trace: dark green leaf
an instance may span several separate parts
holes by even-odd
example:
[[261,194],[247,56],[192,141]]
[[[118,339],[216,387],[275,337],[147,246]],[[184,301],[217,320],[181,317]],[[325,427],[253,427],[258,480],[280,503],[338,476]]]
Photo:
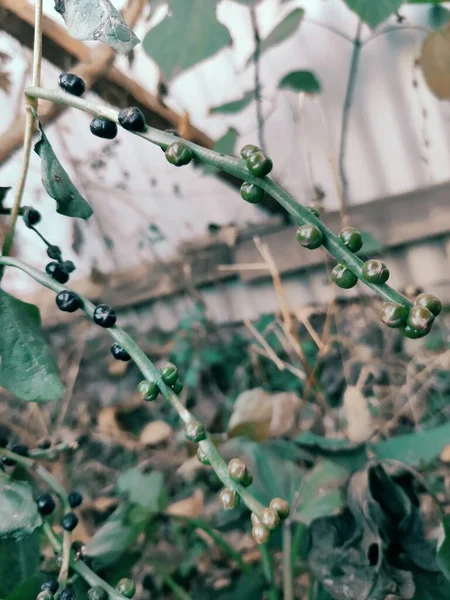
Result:
[[414,580],[416,587],[415,593],[412,600],[448,600],[450,597],[450,582],[446,581],[443,575],[433,573],[433,574],[418,571],[415,573]]
[[321,89],[320,83],[314,74],[309,71],[299,70],[301,71],[295,71],[288,74],[280,81],[278,87],[281,89],[288,89],[297,93],[304,92],[312,94],[320,93]]
[[91,207],[87,202],[80,194],[71,181],[68,175],[57,158],[48,139],[45,134],[35,112],[34,114],[37,121],[41,136],[34,149],[41,159],[41,164],[42,182],[49,196],[56,200],[57,208],[57,213],[71,217],[76,217],[87,220],[94,213]]
[[50,348],[45,341],[42,330],[39,310],[36,306],[22,302],[0,289],[0,384],[17,397],[26,401],[43,402],[53,400],[58,400],[64,395],[64,387],[60,380],[57,363]]
[[362,21],[368,24],[370,28],[375,28],[397,11],[403,3],[403,0],[344,0],[348,7],[358,15]]
[[[296,8],[281,21],[260,44],[260,56],[262,54],[271,48],[283,42],[296,32],[304,16],[304,9]],[[255,55],[254,54],[247,60],[247,65],[253,61]]]
[[26,482],[13,481],[0,472],[0,596],[4,596],[10,593],[19,584],[35,572],[39,564],[39,538],[38,529],[42,522],[35,503],[30,485]]
[[36,600],[37,596],[41,590],[41,586],[43,582],[48,578],[43,575],[33,575],[21,584],[14,588],[14,590],[7,596],[6,600]]
[[440,5],[436,4],[431,6],[428,12],[428,20],[431,28],[436,29],[441,29],[450,19],[450,10]]
[[217,113],[230,114],[237,113],[243,110],[254,100],[255,96],[254,90],[245,93],[242,98],[233,101],[217,106],[210,108],[209,113],[212,114],[219,114]]
[[55,9],[63,18],[71,36],[76,39],[84,41],[88,40],[101,41],[107,44],[117,51],[123,54],[128,54],[140,41],[127,25],[121,15],[109,0],[101,0],[94,2],[90,0],[55,0]]
[[346,439],[328,438],[318,435],[310,431],[305,431],[296,437],[295,442],[302,447],[309,448],[313,451],[318,450],[324,453],[332,454],[336,453],[351,452],[357,451],[363,449],[365,445],[364,443],[355,443]]
[[144,49],[147,53],[157,64],[163,74],[169,80],[204,60],[214,55],[220,50],[232,42],[228,29],[216,19],[216,0],[191,0],[187,2],[176,0],[169,0],[169,13],[162,22],[157,25],[148,32],[143,42]]
[[396,460],[411,466],[417,467],[429,464],[436,459],[450,440],[450,422],[436,427],[422,431],[418,431],[413,433],[395,437],[372,445],[371,448],[376,457],[383,460],[390,459]]

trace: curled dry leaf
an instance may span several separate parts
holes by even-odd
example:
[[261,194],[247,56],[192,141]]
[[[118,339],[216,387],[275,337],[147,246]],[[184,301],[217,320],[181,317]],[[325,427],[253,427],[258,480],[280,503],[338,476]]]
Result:
[[440,99],[450,99],[450,26],[448,25],[441,30],[429,33],[424,42],[422,48],[420,63],[425,80],[432,93]]
[[168,440],[173,435],[173,431],[171,427],[166,422],[162,421],[152,421],[145,426],[141,433],[140,438],[141,443],[150,446],[155,446],[159,444]]
[[196,489],[192,496],[171,504],[166,510],[166,514],[173,516],[191,518],[195,518],[202,515],[204,507],[204,491],[200,489]]
[[348,385],[345,391],[343,399],[343,403],[347,424],[347,431],[348,439],[353,442],[358,443],[366,441],[370,438],[374,428],[373,420],[368,405],[367,399],[363,394],[359,387]]
[[98,416],[98,428],[100,433],[121,443],[125,448],[134,449],[141,447],[141,443],[137,442],[133,435],[129,434],[121,428],[118,422],[117,417],[120,407],[116,406],[109,406],[111,407],[106,407],[101,410]]

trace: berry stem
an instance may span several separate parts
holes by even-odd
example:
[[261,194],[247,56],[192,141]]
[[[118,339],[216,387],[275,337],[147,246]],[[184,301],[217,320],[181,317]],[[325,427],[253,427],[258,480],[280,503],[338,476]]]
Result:
[[[23,153],[23,162],[19,180],[11,211],[11,215],[9,222],[8,232],[5,238],[2,250],[2,255],[7,256],[10,252],[12,247],[14,236],[16,223],[20,213],[21,204],[29,168],[32,145],[32,141],[35,123],[30,107],[37,108],[37,103],[36,99],[25,95],[25,123]],[[42,57],[42,30],[43,0],[35,0],[35,14],[34,37],[32,79],[32,86],[40,86]],[[3,269],[0,269],[0,281],[3,275]]]
[[[157,384],[161,393],[170,403],[185,424],[195,421],[194,416],[180,401],[177,395],[162,379],[161,372],[150,360],[131,337],[122,329],[115,325],[107,329],[110,334],[128,353],[141,371],[145,379]],[[237,493],[250,511],[259,516],[260,512],[264,507],[252,496],[246,488],[231,478],[228,472],[227,465],[208,435],[205,440],[198,443],[208,458],[213,468],[225,487],[229,488]],[[0,257],[0,265],[15,267],[28,274],[40,284],[56,293],[66,290],[72,291],[68,287],[60,284],[46,274],[16,259],[8,257]],[[82,301],[84,311],[92,320],[96,306],[87,299],[78,294]],[[67,507],[67,498],[64,491],[64,511]],[[0,455],[4,451],[0,448]],[[43,467],[37,467],[37,471]],[[55,488],[51,486],[59,496]]]
[[269,596],[269,600],[278,600],[279,596],[277,587],[275,579],[273,562],[266,542],[260,545],[260,550],[263,569],[265,578],[267,583],[270,587]]
[[64,588],[66,587],[69,572],[71,553],[72,533],[65,530],[63,535],[62,556],[62,561],[60,571],[58,578],[58,582],[61,587]]
[[[378,294],[385,301],[401,304],[409,308],[411,304],[407,298],[386,284],[375,284],[365,281],[362,272],[363,261],[347,248],[340,238],[333,233],[307,208],[298,202],[270,178],[266,177],[261,178],[252,175],[245,165],[245,161],[234,157],[224,155],[202,147],[189,141],[183,140],[183,144],[190,148],[195,159],[206,164],[211,165],[242,180],[256,185],[264,190],[290,213],[299,225],[310,224],[315,225],[322,233],[324,238],[323,245],[326,249],[335,259],[353,272],[361,282]],[[31,98],[39,98],[79,109],[92,115],[118,122],[118,111],[112,108],[55,90],[50,90],[33,86],[24,91]],[[164,149],[174,142],[179,142],[180,138],[168,133],[148,126],[144,132],[131,132]]]
[[[70,552],[70,560],[69,564],[71,569],[77,573],[81,577],[92,587],[99,586],[107,592],[109,600],[126,600],[126,598],[102,579],[81,560],[75,560]],[[54,532],[50,524],[46,521],[43,526],[43,530],[45,534],[57,553],[60,554],[63,550],[63,545],[58,537]]]

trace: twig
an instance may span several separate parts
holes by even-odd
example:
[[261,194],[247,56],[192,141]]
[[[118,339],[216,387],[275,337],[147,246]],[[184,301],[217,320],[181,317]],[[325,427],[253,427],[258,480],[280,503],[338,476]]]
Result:
[[72,533],[68,531],[64,531],[63,539],[62,556],[62,561],[60,571],[58,578],[58,582],[60,586],[64,588],[66,586],[69,572],[71,553]]
[[[25,95],[25,127],[23,153],[23,162],[17,189],[13,202],[8,232],[5,239],[1,253],[5,256],[9,255],[12,247],[17,220],[19,215],[29,167],[31,154],[33,133],[35,125],[35,121],[29,107],[37,108],[37,100]],[[34,40],[33,56],[32,81],[32,86],[40,86],[42,55],[42,28],[43,0],[35,0],[35,17]],[[3,269],[0,269],[0,281],[3,275]]]
[[[184,144],[189,147],[195,159],[203,163],[214,166],[242,180],[259,186],[275,200],[301,224],[312,224],[320,229],[324,237],[323,246],[335,259],[353,272],[364,284],[375,292],[385,301],[398,303],[410,308],[412,303],[404,296],[386,284],[376,284],[368,282],[364,277],[362,271],[363,261],[346,247],[342,240],[328,229],[321,220],[314,216],[308,209],[298,202],[269,177],[259,178],[251,174],[243,160],[221,154],[183,139]],[[55,103],[73,107],[98,117],[102,117],[118,123],[118,111],[107,106],[68,94],[58,90],[49,90],[35,87],[26,89],[25,93],[31,97],[45,99]],[[135,134],[165,149],[168,145],[181,140],[172,134],[148,126],[145,132]]]
[[271,600],[278,600],[278,596],[279,597],[275,579],[274,568],[272,558],[268,549],[267,543],[260,544],[260,550],[263,569],[265,578],[267,582],[270,587],[269,598]]
[[293,594],[292,567],[291,550],[292,539],[291,524],[290,522],[283,524],[283,595],[284,600],[293,600]]
[[261,94],[260,71],[260,54],[261,42],[256,11],[256,9],[253,5],[250,9],[252,26],[253,30],[255,46],[255,50],[253,54],[254,74],[254,89],[256,108],[258,131],[258,141],[261,148],[263,151],[265,149],[264,136],[264,119],[262,109]]
[[350,113],[352,105],[360,55],[362,44],[361,45],[362,22],[359,21],[356,34],[353,43],[353,50],[351,58],[349,73],[343,111],[342,117],[341,134],[339,157],[339,168],[342,190],[342,194],[340,210],[341,216],[341,222],[343,227],[348,224],[348,217],[346,211],[346,207],[348,199],[348,180],[345,167],[346,152],[347,148]]
[[285,366],[283,362],[260,333],[257,330],[249,320],[244,320],[245,325],[261,345],[264,349],[269,357],[275,364],[280,371],[285,371]]
[[164,583],[171,589],[174,594],[174,596],[180,600],[192,600],[191,596],[186,593],[174,580],[169,574],[164,576]]

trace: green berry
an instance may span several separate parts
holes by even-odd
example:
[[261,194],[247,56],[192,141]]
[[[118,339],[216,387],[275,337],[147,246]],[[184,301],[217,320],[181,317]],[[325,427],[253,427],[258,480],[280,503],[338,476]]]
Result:
[[313,206],[309,206],[311,207],[307,207],[307,208],[315,217],[319,219],[321,218],[321,214],[319,209]]
[[199,461],[200,462],[205,465],[208,466],[212,465],[211,464],[209,459],[201,447],[199,446],[197,450],[197,457]]
[[252,535],[254,539],[258,544],[262,544],[267,542],[270,536],[270,534],[267,528],[260,524],[259,525],[255,525],[252,529]]
[[167,385],[171,386],[177,381],[178,377],[178,371],[175,365],[171,363],[166,363],[161,370],[161,375],[163,380]]
[[381,312],[381,321],[391,328],[396,328],[400,327],[405,324],[407,317],[408,317],[409,309],[404,305],[392,302],[387,302],[383,304]]
[[442,309],[442,305],[440,300],[435,296],[431,294],[427,293],[423,293],[418,295],[414,302],[414,306],[422,306],[428,309],[435,317],[438,316]]
[[299,227],[297,231],[297,239],[301,246],[310,249],[316,249],[322,245],[323,241],[323,234],[317,226],[311,224],[307,224]]
[[405,337],[407,337],[411,339],[417,339],[426,336],[429,331],[430,330],[426,330],[420,331],[415,329],[411,327],[407,324],[401,330]]
[[122,578],[116,586],[117,591],[127,598],[131,598],[135,595],[136,591],[136,585],[132,580],[127,578]]
[[290,512],[290,508],[288,502],[280,498],[275,498],[270,501],[269,507],[276,511],[282,520],[288,517]]
[[186,438],[190,441],[197,443],[206,439],[206,433],[205,429],[203,425],[197,421],[192,420],[185,424],[184,430]]
[[280,518],[277,511],[272,508],[265,508],[261,510],[259,517],[262,525],[267,528],[271,530],[275,529],[279,526],[280,522]]
[[262,201],[264,197],[265,193],[263,189],[253,184],[246,182],[244,182],[241,187],[240,190],[241,197],[249,203],[256,204]]
[[138,385],[138,392],[143,400],[150,402],[156,400],[159,394],[159,389],[156,383],[145,380]]
[[423,306],[413,306],[410,311],[407,320],[407,325],[412,329],[419,331],[424,331],[428,332],[431,328],[432,325],[435,318],[432,312],[427,308]]
[[343,265],[338,263],[333,269],[331,273],[331,278],[334,283],[340,287],[344,289],[349,289],[355,286],[358,280],[355,274]]
[[352,227],[346,227],[340,232],[339,236],[341,240],[346,246],[350,250],[353,252],[358,252],[362,248],[363,244],[361,233],[356,229]]
[[219,499],[222,505],[225,510],[231,510],[235,508],[239,505],[239,497],[235,491],[228,488],[224,488],[219,495]]
[[246,165],[251,174],[257,177],[263,177],[269,174],[273,167],[273,163],[271,159],[265,156],[264,152],[253,152],[246,160]]
[[189,147],[182,142],[176,142],[167,147],[165,155],[168,162],[178,167],[186,165],[190,163],[193,157],[192,152]]
[[106,591],[101,587],[99,586],[95,586],[88,591],[88,596],[89,600],[108,600],[108,595]]
[[362,270],[364,278],[367,282],[375,284],[384,284],[388,279],[390,274],[388,269],[382,261],[374,259],[370,259],[363,264]]
[[183,389],[183,384],[179,379],[171,386],[173,391],[177,394],[180,394]]
[[257,146],[251,144],[247,144],[242,148],[240,152],[241,156],[244,160],[246,160],[253,154],[257,152],[261,152],[261,149]]
[[247,468],[245,464],[240,458],[235,458],[229,461],[228,468],[228,472],[231,478],[235,481],[241,483],[247,479],[248,473]]

